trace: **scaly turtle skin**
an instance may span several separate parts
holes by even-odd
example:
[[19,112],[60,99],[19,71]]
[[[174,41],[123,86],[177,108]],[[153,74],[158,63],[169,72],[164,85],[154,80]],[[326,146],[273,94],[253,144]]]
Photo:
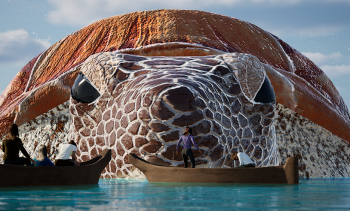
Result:
[[230,52],[247,53],[255,56],[263,63],[270,67],[265,68],[275,90],[276,102],[281,104],[307,118],[348,142],[350,141],[350,117],[346,105],[333,84],[320,68],[299,52],[275,36],[250,23],[226,16],[206,12],[189,10],[155,10],[149,11],[136,12],[104,19],[90,25],[64,38],[28,63],[14,78],[0,97],[0,135],[4,135],[8,125],[14,121],[20,125],[25,123],[69,100],[71,87],[79,71],[79,66],[90,56],[97,53],[118,51],[132,54],[148,56],[200,56],[220,54]]
[[[274,93],[261,62],[254,56],[238,53],[199,57],[144,57],[113,52],[93,55],[80,68],[81,76],[76,81],[72,89],[72,96],[70,106],[72,121],[70,132],[70,138],[78,141],[80,146],[77,155],[82,160],[87,160],[95,156],[106,146],[114,150],[109,169],[104,173],[103,177],[136,177],[141,174],[135,170],[128,160],[128,153],[135,153],[150,162],[164,165],[183,166],[181,155],[175,153],[176,144],[183,132],[185,125],[193,128],[195,140],[204,153],[203,157],[196,159],[196,164],[202,167],[232,167],[231,152],[246,152],[260,166],[279,165],[278,154],[276,148],[276,138],[273,122],[275,101]],[[98,90],[99,94],[94,97],[92,91],[88,92],[87,87]],[[261,90],[265,80],[267,90]],[[199,152],[194,149],[194,156],[198,156]],[[80,85],[87,81],[85,85],[79,89]],[[83,101],[89,97],[91,102]],[[259,97],[264,103],[256,101]]]

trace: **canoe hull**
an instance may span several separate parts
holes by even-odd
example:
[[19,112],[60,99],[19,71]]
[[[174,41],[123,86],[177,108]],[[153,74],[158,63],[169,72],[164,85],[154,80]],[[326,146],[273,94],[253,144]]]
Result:
[[271,167],[258,167],[254,168],[250,167],[244,168],[193,168],[170,167],[155,165],[147,162],[133,154],[129,154],[129,162],[142,171],[149,182],[167,182],[190,183],[271,183],[294,184],[299,184],[298,175],[298,158],[292,157],[287,159],[286,165]]
[[111,158],[111,150],[106,149],[99,155],[95,158],[89,161],[81,163],[81,166],[53,166],[46,166],[42,167],[38,166],[27,166],[5,165],[0,165],[0,187],[32,186],[60,186],[79,185],[98,184],[99,179],[101,174],[103,170],[109,162]]

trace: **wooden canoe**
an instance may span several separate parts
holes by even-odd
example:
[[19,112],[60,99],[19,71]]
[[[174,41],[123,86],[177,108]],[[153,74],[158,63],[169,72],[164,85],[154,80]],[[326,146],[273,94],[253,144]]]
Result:
[[171,167],[152,164],[142,159],[135,154],[129,153],[129,162],[143,172],[149,182],[165,182],[188,183],[274,183],[297,184],[299,183],[298,174],[298,158],[292,157],[287,158],[286,164],[281,166],[267,167],[257,167],[235,168],[195,168]]
[[88,161],[80,163],[81,166],[29,166],[7,165],[0,165],[0,187],[30,186],[60,186],[98,184],[99,179],[102,172],[111,160],[111,149],[105,149],[98,156]]

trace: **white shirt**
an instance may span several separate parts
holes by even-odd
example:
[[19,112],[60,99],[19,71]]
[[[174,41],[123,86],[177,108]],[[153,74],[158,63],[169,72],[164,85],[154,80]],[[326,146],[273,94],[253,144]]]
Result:
[[59,147],[59,153],[55,159],[61,159],[65,160],[70,159],[70,155],[71,156],[73,151],[75,152],[77,151],[77,147],[73,145],[66,143],[62,144],[60,144]]
[[240,163],[240,167],[242,165],[253,164],[254,164],[254,163],[246,153],[238,153],[237,155],[239,159]]

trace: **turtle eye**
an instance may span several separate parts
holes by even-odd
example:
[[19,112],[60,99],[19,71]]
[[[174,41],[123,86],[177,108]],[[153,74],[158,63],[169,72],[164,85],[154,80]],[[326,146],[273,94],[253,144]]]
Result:
[[87,78],[81,73],[79,73],[79,74],[74,83],[74,84],[71,89],[71,94],[72,98],[79,102],[86,103],[90,103],[96,100],[100,95],[99,91],[95,88]]
[[264,82],[263,83],[260,89],[256,95],[254,99],[255,102],[266,103],[274,102],[275,100],[275,94],[272,86],[271,83],[267,77],[265,76]]

